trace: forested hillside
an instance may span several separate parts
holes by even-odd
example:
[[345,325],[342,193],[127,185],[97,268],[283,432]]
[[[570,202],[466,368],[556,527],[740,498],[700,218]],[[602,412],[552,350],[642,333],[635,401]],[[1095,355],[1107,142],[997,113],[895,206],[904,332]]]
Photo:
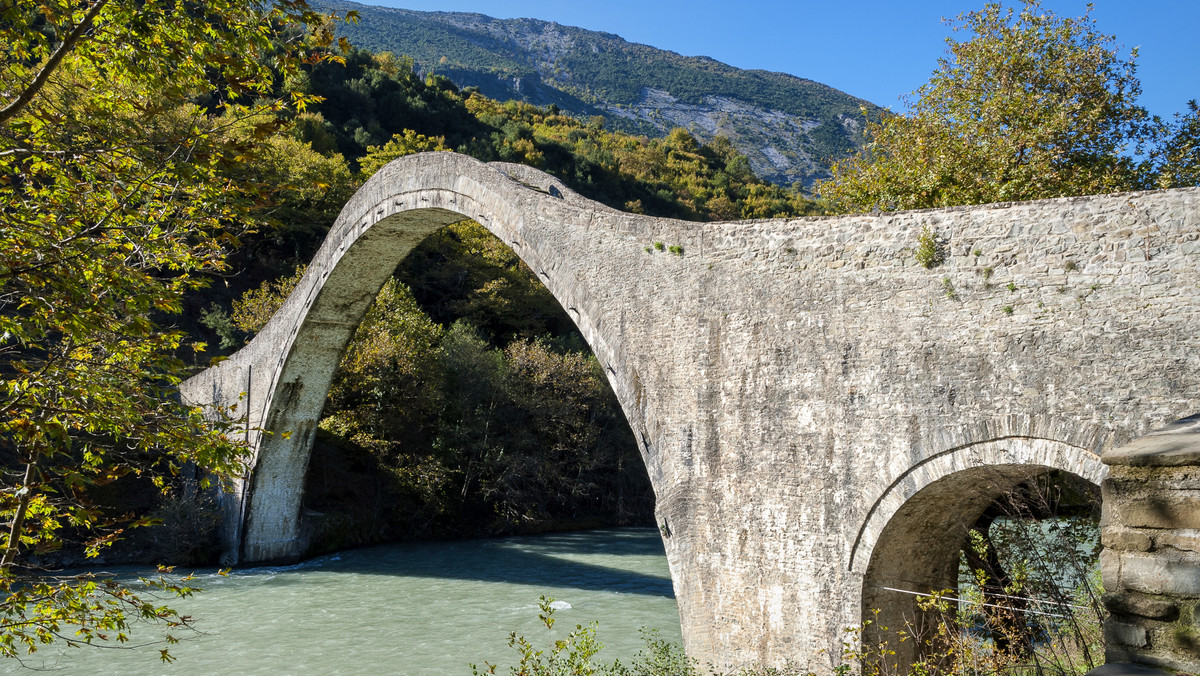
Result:
[[876,106],[819,83],[782,73],[739,69],[703,56],[692,57],[628,42],[615,35],[531,19],[500,20],[478,14],[415,11],[362,5],[348,2],[328,2],[337,11],[356,10],[361,20],[339,28],[354,44],[379,52],[385,51],[413,58],[419,71],[442,74],[462,86],[474,86],[490,98],[554,105],[577,116],[603,115],[613,129],[660,137],[682,126],[705,142],[724,135],[747,157],[756,175],[781,185],[809,184],[827,176],[833,162],[849,155],[860,145],[861,106],[878,113]]

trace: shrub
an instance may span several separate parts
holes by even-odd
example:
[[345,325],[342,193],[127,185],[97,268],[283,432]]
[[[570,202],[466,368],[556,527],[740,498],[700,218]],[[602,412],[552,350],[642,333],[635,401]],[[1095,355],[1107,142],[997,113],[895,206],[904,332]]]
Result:
[[915,253],[915,257],[918,263],[928,270],[943,264],[944,258],[943,248],[936,234],[927,226],[923,226],[922,231],[917,237],[918,244]]

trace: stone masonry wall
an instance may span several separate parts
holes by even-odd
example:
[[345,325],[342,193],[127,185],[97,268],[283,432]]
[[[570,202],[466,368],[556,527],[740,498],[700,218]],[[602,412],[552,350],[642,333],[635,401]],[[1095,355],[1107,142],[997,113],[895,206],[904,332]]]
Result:
[[[1096,479],[1099,453],[1200,408],[1199,191],[1183,191],[795,221],[704,225],[673,233],[648,233],[637,245],[657,239],[685,246],[685,256],[611,257],[625,269],[620,289],[600,286],[629,328],[623,336],[649,398],[651,440],[659,449],[667,480],[659,489],[661,517],[673,528],[666,549],[674,561],[689,651],[735,664],[792,658],[820,671],[830,669],[845,628],[862,622],[867,584],[914,589],[899,557],[886,558],[866,577],[875,545],[900,505],[940,478],[989,466],[1036,462]],[[945,261],[931,270],[918,265],[913,252],[924,227],[944,240]],[[954,540],[939,519],[927,518],[921,530],[901,533],[910,543]]]
[[1112,470],[1103,485],[1102,570],[1106,605],[1111,615],[1104,624],[1108,660],[1139,663],[1191,673],[1200,673],[1200,415],[1177,422],[1104,455]]

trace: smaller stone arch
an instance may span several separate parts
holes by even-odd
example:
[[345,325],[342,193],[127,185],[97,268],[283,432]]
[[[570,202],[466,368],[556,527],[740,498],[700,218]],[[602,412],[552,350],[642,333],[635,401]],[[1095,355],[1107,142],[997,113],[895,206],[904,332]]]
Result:
[[[864,621],[873,621],[863,638],[867,645],[880,640],[876,627],[888,627],[893,631],[908,624],[921,624],[916,592],[923,593],[957,587],[959,556],[970,528],[990,505],[1020,484],[1049,471],[1062,470],[1099,487],[1108,470],[1094,452],[1061,441],[1040,438],[1010,437],[971,444],[937,453],[916,464],[890,485],[865,521],[851,567],[862,575],[861,613]],[[888,642],[898,661],[910,663],[916,657],[913,642],[898,644],[894,637]]]
[[[1101,443],[1080,444],[1051,438],[1020,434],[1010,434],[980,441],[961,439],[962,443],[938,450],[934,444],[924,442],[921,447],[933,451],[918,454],[921,459],[905,467],[880,493],[868,510],[859,527],[849,551],[848,567],[852,572],[864,574],[873,551],[886,526],[906,502],[926,487],[954,473],[974,468],[994,467],[1003,465],[1036,466],[1065,471],[1098,485],[1107,472],[1096,449],[1102,447]],[[1087,435],[1089,442],[1098,435]]]

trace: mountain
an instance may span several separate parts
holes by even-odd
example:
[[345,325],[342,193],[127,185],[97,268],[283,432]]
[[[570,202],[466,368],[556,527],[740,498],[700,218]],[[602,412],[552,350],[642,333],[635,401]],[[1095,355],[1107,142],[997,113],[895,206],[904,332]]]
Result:
[[682,126],[704,141],[724,134],[749,159],[755,174],[774,183],[811,185],[814,180],[827,177],[830,164],[856,150],[862,121],[861,106],[878,113],[879,107],[819,83],[783,73],[739,69],[703,56],[691,57],[627,41],[615,35],[533,19],[498,19],[475,13],[423,12],[336,1],[323,3],[338,12],[358,11],[359,21],[338,30],[355,45],[376,52],[386,51],[411,57],[420,70],[445,76],[461,87],[477,87],[484,95],[500,100],[518,99],[544,106],[551,105],[580,116],[603,116],[611,128],[656,137]]

